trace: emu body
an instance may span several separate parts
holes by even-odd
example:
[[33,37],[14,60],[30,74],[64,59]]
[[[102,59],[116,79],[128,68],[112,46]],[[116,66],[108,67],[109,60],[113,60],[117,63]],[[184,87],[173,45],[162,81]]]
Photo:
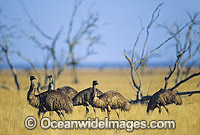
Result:
[[66,113],[72,113],[73,107],[72,101],[64,96],[63,96],[61,92],[57,91],[47,91],[42,93],[38,95],[35,95],[35,89],[36,91],[35,85],[33,81],[36,78],[33,76],[30,77],[31,84],[29,90],[27,94],[27,99],[30,105],[34,107],[39,109],[38,111],[38,115],[40,118],[40,114],[43,113],[42,117],[46,112],[51,111],[55,111],[61,119],[60,113],[61,114],[63,115],[64,118],[64,114],[60,111],[63,110],[65,110]]
[[159,110],[159,113],[161,113],[161,107],[162,105],[169,114],[168,108],[167,110],[166,105],[173,104],[180,105],[182,104],[182,100],[180,96],[176,94],[178,92],[175,90],[171,91],[166,89],[160,89],[158,92],[154,93],[150,100],[148,104],[147,111],[148,114],[151,109],[152,111],[156,108],[160,109]]
[[[88,106],[91,105],[91,100],[90,98],[94,88],[95,89],[96,89],[96,93],[98,96],[102,94],[102,93],[101,91],[97,89],[96,88],[94,83],[93,82],[93,87],[90,87],[85,89],[81,91],[72,99],[73,101],[73,106],[79,106],[81,105],[86,106],[86,115],[87,115],[89,111]],[[93,107],[94,112],[95,112],[95,108]]]
[[[65,95],[65,96],[70,98],[72,100],[74,97],[78,92],[76,90],[69,86],[62,86],[64,87],[60,87],[56,89],[55,90],[60,92]],[[48,91],[53,90],[53,76],[51,75],[48,76],[49,80]]]
[[118,117],[119,117],[119,113],[116,110],[116,109],[120,109],[122,111],[129,111],[131,108],[131,106],[127,99],[122,96],[119,92],[112,90],[109,91],[104,93],[99,96],[95,93],[97,93],[95,88],[94,90],[93,88],[93,91],[90,98],[91,99],[90,104],[94,107],[100,108],[101,110],[105,111],[106,108],[108,116],[109,118],[109,115],[111,111],[111,110],[115,110],[116,111]]
[[66,96],[67,96],[72,100],[78,93],[76,90],[69,86],[62,86],[64,87],[57,88],[56,91],[60,91],[61,92]]

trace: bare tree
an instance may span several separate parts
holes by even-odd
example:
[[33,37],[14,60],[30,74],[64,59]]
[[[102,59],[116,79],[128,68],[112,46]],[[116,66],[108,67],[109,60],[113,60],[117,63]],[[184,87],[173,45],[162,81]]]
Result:
[[[191,20],[181,27],[174,33],[155,48],[148,52],[148,51],[145,53],[146,48],[150,33],[149,30],[153,24],[157,19],[159,17],[160,9],[163,4],[162,2],[161,4],[159,4],[153,12],[152,15],[150,22],[147,26],[146,31],[146,36],[144,42],[143,47],[140,58],[136,60],[135,53],[135,49],[138,43],[141,34],[144,29],[143,26],[141,29],[139,33],[133,46],[133,49],[131,59],[124,50],[125,57],[128,61],[130,66],[131,74],[131,79],[130,83],[137,94],[136,93],[136,98],[137,99],[129,101],[132,103],[144,103],[142,102],[147,101],[152,97],[148,95],[146,96],[143,95],[142,86],[142,82],[139,75],[138,70],[139,69],[146,58],[159,49],[163,46],[169,41],[173,39],[180,33],[189,25],[193,23],[195,21],[196,17],[191,19]],[[168,80],[167,78],[166,80]]]
[[17,87],[17,90],[20,90],[20,86],[18,80],[17,72],[16,71],[10,60],[9,53],[9,48],[8,43],[6,39],[7,38],[3,38],[4,43],[1,43],[0,41],[0,48],[1,50],[5,55],[6,60],[10,68],[12,74],[14,78],[14,81]]
[[[81,4],[81,1],[77,0],[76,0],[74,4],[74,7],[70,21],[69,26],[67,33],[67,37],[66,41],[68,50],[68,53],[63,62],[58,61],[58,59],[56,49],[57,42],[60,37],[63,30],[63,28],[62,28],[56,33],[54,37],[51,36],[44,32],[39,26],[33,19],[28,12],[24,4],[21,2],[22,8],[23,6],[24,11],[29,19],[29,23],[37,30],[42,37],[50,41],[50,44],[41,43],[37,38],[37,37],[33,35],[29,35],[24,32],[27,37],[33,41],[41,50],[45,51],[47,55],[45,57],[44,66],[45,80],[44,85],[48,84],[47,83],[47,77],[49,73],[49,62],[52,58],[53,62],[53,67],[52,65],[54,80],[54,88],[55,86],[56,81],[64,70],[65,69],[70,65],[72,65],[72,70],[74,83],[78,83],[77,72],[77,64],[78,64],[89,56],[95,53],[92,49],[92,47],[100,41],[101,36],[99,35],[95,35],[95,30],[96,30],[98,26],[98,22],[99,18],[98,19],[98,14],[90,13],[89,14],[87,19],[81,23],[81,25],[77,32],[73,30],[74,20],[75,17],[78,9]],[[77,58],[76,59],[75,52],[75,48],[82,45],[86,46],[86,50],[81,57]],[[75,33],[74,35],[71,33]]]
[[[172,69],[169,65],[169,67],[170,71],[168,75],[168,76],[165,77],[165,82],[164,89],[168,89],[168,90],[172,91],[174,90],[182,84],[191,79],[195,77],[200,75],[200,72],[197,72],[190,75],[184,79],[183,79],[178,82],[173,87],[169,88],[167,88],[168,84],[168,81],[174,73],[177,68],[178,68],[178,64],[180,60],[187,51],[189,51],[191,46],[188,46],[188,48],[184,48],[186,49],[180,52],[179,53],[177,56],[177,58],[173,67]],[[185,92],[177,92],[178,95],[185,95],[192,96],[190,95],[195,94],[200,93],[200,91],[187,91]]]
[[[63,65],[58,65],[58,61],[56,49],[58,39],[59,39],[63,30],[63,28],[62,28],[56,33],[54,37],[51,36],[44,32],[39,26],[33,19],[27,10],[25,6],[21,0],[21,4],[23,8],[23,9],[29,20],[29,23],[39,32],[40,36],[51,42],[47,44],[46,43],[42,43],[38,40],[36,36],[28,34],[27,35],[24,31],[23,33],[27,36],[26,37],[35,43],[39,48],[45,52],[46,52],[46,55],[44,61],[44,72],[45,76],[44,81],[44,85],[48,84],[47,83],[47,79],[50,71],[49,64],[51,58],[53,61],[53,67],[52,65],[54,80],[54,85],[52,86],[56,87],[55,86],[56,81],[67,66],[68,66],[69,60],[68,56],[65,58],[64,63]],[[31,60],[24,57],[21,57],[30,63],[31,65],[31,66],[38,76],[41,76],[36,68],[33,62],[31,62]]]
[[[14,79],[15,85],[16,83],[17,90],[20,90],[20,85],[18,79],[17,72],[14,67],[10,59],[10,54],[12,54],[12,52],[10,48],[11,48],[11,44],[10,39],[16,38],[19,36],[16,33],[16,26],[15,24],[9,25],[8,26],[4,21],[9,20],[8,19],[8,18],[0,9],[0,21],[1,19],[0,24],[0,46],[1,58],[0,58],[2,62],[6,61],[10,69]],[[5,84],[0,84],[0,88],[1,87],[5,89],[12,89],[11,87],[7,86],[3,85]],[[3,56],[3,55],[5,55],[5,60]],[[1,20],[5,20],[3,21]],[[5,23],[2,23],[3,22]]]
[[34,72],[36,73],[38,78],[39,82],[41,82],[41,73],[40,72],[33,62],[28,58],[24,56],[20,53],[20,51],[13,50],[12,53],[18,54],[17,55],[28,63],[29,63]]
[[[200,20],[196,20],[199,18],[197,18],[200,13],[197,13],[192,16],[191,14],[187,12],[188,15],[191,21],[191,23],[187,26],[185,34],[185,36],[182,36],[183,33],[181,33],[177,34],[174,38],[175,42],[176,52],[177,55],[181,52],[185,51],[186,47],[187,49],[188,47],[187,56],[185,54],[185,57],[181,57],[177,64],[177,70],[175,82],[176,85],[179,81],[188,76],[194,64],[197,63],[199,58],[197,59],[192,59],[196,56],[200,54],[200,43],[199,38],[197,35],[197,31],[195,30],[199,29]],[[163,25],[159,24],[159,26],[165,28],[170,35],[172,35],[178,31],[180,26],[176,23],[170,28],[166,25]]]
[[[72,66],[72,70],[74,83],[78,83],[77,70],[77,66],[81,61],[85,59],[91,55],[95,53],[92,49],[92,47],[96,44],[100,42],[101,37],[100,35],[96,35],[95,32],[97,29],[99,25],[98,24],[99,19],[98,14],[92,13],[90,11],[86,20],[82,22],[80,28],[76,31],[73,30],[74,20],[78,9],[81,4],[82,1],[80,0],[75,0],[74,7],[71,17],[69,25],[69,29],[68,29],[66,41],[67,45],[69,51],[70,63]],[[85,55],[83,52],[83,55],[78,58],[76,58],[75,47],[82,46],[80,45],[85,45],[86,47]]]

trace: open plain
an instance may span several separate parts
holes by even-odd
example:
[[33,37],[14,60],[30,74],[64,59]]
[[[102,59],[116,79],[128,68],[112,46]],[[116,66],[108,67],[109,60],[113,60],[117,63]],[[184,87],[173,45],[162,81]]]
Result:
[[[23,71],[18,71],[19,80],[22,89],[18,92],[15,88],[14,82],[12,77],[10,71],[4,71],[4,70],[0,72],[0,82],[5,82],[6,86],[11,86],[14,90],[7,90],[0,88],[0,134],[4,135],[6,134],[15,135],[19,134],[23,135],[34,134],[34,135],[41,134],[50,134],[54,135],[69,134],[79,134],[96,135],[109,134],[107,135],[116,134],[135,134],[139,135],[150,134],[164,134],[169,135],[174,134],[189,135],[195,135],[200,134],[200,94],[195,94],[189,97],[182,98],[183,102],[182,106],[171,105],[167,106],[169,110],[169,114],[168,115],[163,107],[161,115],[158,113],[158,109],[156,109],[148,115],[147,115],[146,111],[147,105],[143,105],[139,104],[135,105],[131,105],[131,110],[128,112],[121,112],[120,120],[146,120],[148,123],[152,120],[175,120],[176,124],[176,129],[143,129],[133,130],[132,132],[128,132],[124,130],[120,130],[112,129],[113,130],[99,129],[95,130],[91,129],[73,129],[69,130],[63,129],[51,129],[45,130],[40,127],[39,120],[37,116],[37,109],[36,109],[29,105],[26,98],[30,83],[29,78],[30,73],[27,73]],[[74,88],[78,91],[82,91],[81,90],[91,86],[93,80],[98,80],[99,84],[100,85],[96,87],[104,92],[111,90],[115,90],[119,92],[128,99],[135,99],[135,92],[132,88],[129,82],[130,78],[130,73],[129,69],[107,69],[103,70],[91,69],[78,69],[79,80],[79,84],[73,84],[72,81],[70,72],[63,73],[57,81],[56,86],[57,87],[68,85]],[[168,74],[168,69],[156,68],[158,69],[150,69],[146,70],[145,74],[141,75],[143,93],[147,94],[148,88],[150,96],[164,86],[164,76]],[[94,118],[95,116],[90,106],[90,111],[86,118],[85,115],[85,107],[81,106],[75,106],[73,112],[71,115],[65,114],[67,120],[87,120],[87,117]],[[200,80],[200,77],[198,76],[181,85],[177,90],[180,92],[187,91],[199,90],[198,84]],[[26,129],[24,125],[24,121],[27,116],[33,116],[37,118],[38,124],[36,128],[32,130]],[[107,116],[106,112],[102,112],[98,108],[96,116],[101,120],[102,120]],[[115,112],[111,111],[110,120],[119,120]],[[50,119],[59,120],[59,118],[55,112]],[[169,82],[169,87],[174,85],[174,78],[171,78]],[[193,69],[192,72],[196,72],[200,69]],[[50,113],[46,113],[45,116],[48,117]]]

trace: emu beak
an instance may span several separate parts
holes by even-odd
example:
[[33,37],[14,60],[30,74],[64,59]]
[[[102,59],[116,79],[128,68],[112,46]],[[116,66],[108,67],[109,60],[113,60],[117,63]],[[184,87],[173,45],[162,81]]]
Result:
[[50,75],[49,74],[48,79],[52,78],[52,75]]

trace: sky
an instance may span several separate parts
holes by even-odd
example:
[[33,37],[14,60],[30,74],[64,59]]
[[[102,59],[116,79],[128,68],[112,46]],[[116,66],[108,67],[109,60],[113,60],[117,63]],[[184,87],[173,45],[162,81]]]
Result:
[[[134,43],[141,28],[141,21],[144,28],[146,28],[151,18],[152,13],[158,4],[164,2],[161,8],[160,15],[150,30],[150,35],[147,44],[147,50],[149,51],[159,45],[162,41],[166,40],[169,36],[165,29],[158,27],[158,24],[165,24],[170,26],[174,23],[180,24],[182,27],[189,19],[186,13],[186,10],[192,14],[199,11],[200,0],[133,0],[83,0],[75,18],[74,30],[75,29],[79,28],[80,24],[87,16],[89,9],[93,12],[98,12],[100,20],[99,21],[100,25],[96,32],[101,35],[103,44],[95,45],[94,49],[98,54],[93,55],[81,62],[84,63],[125,63],[127,62],[124,56],[124,49],[129,53],[132,49]],[[54,37],[56,33],[61,27],[64,28],[56,48],[58,57],[62,60],[63,56],[61,54],[62,51],[66,56],[67,49],[65,41],[70,19],[73,10],[74,0],[21,0],[24,4],[32,18],[40,27],[44,32]],[[30,34],[34,34],[41,42],[48,44],[50,42],[41,37],[41,36],[27,21],[28,19],[24,12],[19,0],[0,0],[0,10],[9,18],[5,20],[1,20],[1,23],[12,24],[14,19],[21,20],[16,22],[18,28]],[[34,43],[27,39],[23,38],[18,38],[13,40],[12,41],[12,49],[18,50],[25,56],[29,58],[36,63],[42,63],[44,60],[44,54]],[[155,53],[160,57],[156,57],[150,60],[150,62],[165,62],[169,63],[175,60],[175,49],[173,46],[173,42],[171,41],[157,51]],[[136,52],[141,55],[141,50],[144,43],[146,33],[144,30],[137,45]],[[11,61],[14,63],[21,64],[25,63],[21,58],[11,55]],[[81,57],[85,48],[80,46],[76,48],[75,53],[76,57]]]

